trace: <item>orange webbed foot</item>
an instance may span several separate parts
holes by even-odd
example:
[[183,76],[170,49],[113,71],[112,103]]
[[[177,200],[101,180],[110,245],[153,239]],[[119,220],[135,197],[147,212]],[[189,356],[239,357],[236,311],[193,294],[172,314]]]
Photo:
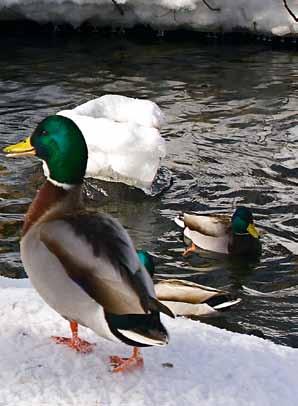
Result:
[[92,352],[95,345],[96,344],[90,343],[78,337],[78,324],[75,320],[71,320],[70,322],[70,326],[72,334],[72,338],[62,337],[53,336],[52,338],[56,343],[57,344],[64,344],[78,352],[83,353],[88,353]]
[[57,344],[62,344],[67,346],[71,348],[80,353],[88,353],[92,352],[95,346],[95,344],[94,343],[90,343],[78,337],[74,338],[61,337],[53,336],[52,338],[56,343]]
[[187,256],[194,253],[196,251],[196,247],[194,243],[192,243],[191,246],[186,249],[185,250],[182,254],[182,256],[186,257]]
[[135,347],[132,356],[129,358],[122,358],[118,356],[110,356],[110,363],[112,367],[113,367],[112,372],[124,372],[133,370],[138,368],[142,368],[144,364],[143,358],[140,353],[139,349]]

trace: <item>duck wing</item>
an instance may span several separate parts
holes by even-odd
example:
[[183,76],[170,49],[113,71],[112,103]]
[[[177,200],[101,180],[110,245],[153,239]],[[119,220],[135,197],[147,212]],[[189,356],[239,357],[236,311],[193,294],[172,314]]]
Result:
[[197,215],[184,213],[183,215],[178,217],[174,220],[178,226],[184,228],[184,235],[193,242],[196,246],[206,250],[226,254],[228,254],[231,233],[230,218],[227,216],[214,216]]
[[204,316],[230,307],[240,302],[241,299],[226,291],[213,288],[185,280],[171,279],[158,281],[155,285],[155,289],[158,299],[168,306],[176,315],[187,316]]
[[183,302],[195,304],[207,302],[209,300],[214,297],[222,294],[227,293],[207,286],[200,285],[190,281],[175,279],[167,279],[158,281],[154,286],[158,299],[164,301],[168,301]]
[[124,228],[115,219],[103,214],[91,214],[80,213],[53,219],[43,224],[40,229],[40,238],[50,252],[58,258],[68,276],[82,288],[90,296],[103,307],[106,313],[115,315],[142,314],[140,315],[162,312],[172,317],[173,315],[170,310],[156,299],[153,283],[149,274],[139,261],[131,240]]
[[226,235],[229,233],[230,225],[230,218],[226,216],[214,216],[194,215],[185,213],[183,218],[185,227],[188,227],[191,231],[196,231],[207,236],[214,237],[221,237]]

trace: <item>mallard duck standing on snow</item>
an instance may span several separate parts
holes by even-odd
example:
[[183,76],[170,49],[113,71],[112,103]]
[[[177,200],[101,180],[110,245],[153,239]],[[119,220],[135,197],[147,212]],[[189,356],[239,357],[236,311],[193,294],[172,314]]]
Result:
[[261,251],[261,245],[259,233],[254,225],[252,212],[248,207],[239,206],[235,211],[231,218],[227,216],[213,216],[190,214],[184,213],[182,216],[175,218],[176,224],[184,229],[184,236],[191,241],[191,246],[185,251],[183,255],[187,255],[196,251],[196,246],[204,250],[235,256],[248,256],[255,257],[260,255]]
[[168,342],[168,333],[160,321],[160,312],[173,316],[170,310],[156,299],[152,279],[139,260],[130,238],[122,226],[113,218],[104,214],[87,213],[81,205],[81,187],[87,164],[88,150],[83,136],[77,125],[71,120],[60,115],[54,115],[43,120],[37,127],[32,135],[18,152],[18,156],[35,155],[44,161],[48,175],[47,180],[37,194],[26,215],[21,240],[21,258],[32,284],[45,301],[71,324],[72,338],[58,337],[55,342],[65,344],[80,352],[89,352],[93,346],[78,337],[78,324],[88,327],[100,336],[112,340],[121,341],[134,347],[132,358],[111,357],[111,361],[115,366],[114,371],[118,372],[143,363],[138,347],[157,345],[162,346]]
[[[149,100],[143,100],[117,95],[104,95],[104,96],[91,100],[71,110],[63,110],[56,114],[70,118],[77,125],[83,134],[88,148],[88,162],[85,176],[98,179],[125,183],[144,189],[149,189],[157,172],[161,160],[165,155],[165,142],[159,131],[164,119],[163,113],[155,103]],[[11,153],[17,153],[22,146],[23,142],[6,147],[5,151]],[[72,150],[77,147],[73,143]],[[44,164],[44,170],[48,169]]]
[[[212,316],[237,304],[242,300],[236,297],[227,291],[217,289],[180,279],[163,279],[158,281],[153,285],[158,299],[172,311],[172,312],[178,316],[184,316],[188,317],[193,316]],[[139,249],[138,256],[152,277],[155,272],[155,266],[152,256],[147,252]]]

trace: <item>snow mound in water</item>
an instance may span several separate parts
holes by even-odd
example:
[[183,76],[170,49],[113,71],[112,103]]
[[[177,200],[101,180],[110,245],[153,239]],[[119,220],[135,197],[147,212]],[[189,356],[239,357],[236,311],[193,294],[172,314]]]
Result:
[[106,95],[87,102],[71,110],[64,110],[57,113],[73,120],[83,133],[88,147],[88,160],[86,176],[103,180],[121,182],[149,190],[159,167],[160,161],[165,155],[165,141],[160,135],[159,130],[164,120],[163,114],[157,105],[152,101],[131,98],[119,95]]

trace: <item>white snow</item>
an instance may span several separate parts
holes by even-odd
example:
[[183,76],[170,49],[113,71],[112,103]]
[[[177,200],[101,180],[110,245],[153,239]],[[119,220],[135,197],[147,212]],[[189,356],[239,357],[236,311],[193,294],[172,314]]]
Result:
[[133,98],[121,95],[108,94],[89,101],[78,106],[73,109],[72,112],[79,116],[84,116],[96,118],[105,118],[117,122],[127,123],[132,122],[144,127],[160,129],[165,120],[164,115],[156,103],[149,100]]
[[0,351],[1,371],[0,406],[69,406],[73,405],[98,406],[147,406],[151,405],[168,406],[174,405],[231,406],[292,406],[296,404],[298,393],[297,377],[298,367],[298,351],[292,348],[281,346],[259,338],[229,332],[197,322],[181,318],[174,320],[163,318],[171,334],[170,344],[164,348],[151,348],[143,350],[145,369],[124,374],[114,374],[109,371],[107,360],[110,354],[124,355],[130,353],[130,348],[124,345],[102,340],[85,328],[81,328],[81,336],[97,344],[95,353],[86,355],[78,354],[67,348],[54,344],[48,336],[55,334],[69,335],[68,323],[50,309],[30,286],[29,281],[11,280],[0,278],[0,307],[1,317]]
[[88,149],[88,162],[85,176],[100,179],[121,182],[141,188],[149,191],[161,161],[166,154],[165,141],[161,136],[159,130],[163,123],[165,117],[157,104],[149,100],[145,100],[128,97],[121,95],[105,95],[89,101],[71,110],[64,110],[57,113],[73,120],[83,133]]
[[[163,30],[181,28],[204,31],[229,31],[237,29],[245,29],[255,32],[261,32],[276,35],[283,35],[287,34],[298,35],[298,25],[294,18],[286,9],[282,0],[205,0],[207,1],[197,0],[116,0],[124,12],[122,16],[111,0],[0,0],[0,19],[7,19],[26,18],[40,22],[69,23],[76,27],[88,20],[94,27],[101,26],[131,27],[137,24],[149,25],[156,29]],[[297,0],[287,0],[287,4],[293,15],[298,16],[298,5]]]

